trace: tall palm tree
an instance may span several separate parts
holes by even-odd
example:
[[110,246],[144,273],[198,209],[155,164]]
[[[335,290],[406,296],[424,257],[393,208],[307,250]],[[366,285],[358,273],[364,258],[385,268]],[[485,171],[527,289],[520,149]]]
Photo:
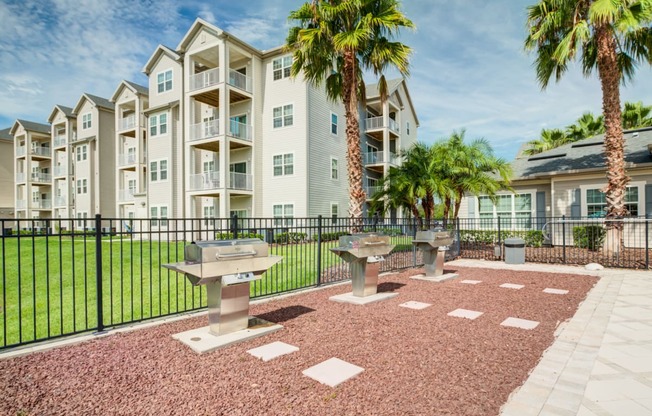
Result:
[[646,127],[652,125],[652,106],[645,106],[641,101],[634,103],[626,102],[622,113],[622,121],[624,129],[631,129],[641,127]]
[[[536,65],[537,77],[542,87],[546,88],[553,75],[557,82],[568,69],[570,63],[576,56],[580,57],[584,74],[588,76],[597,68],[602,91],[602,102],[605,127],[605,153],[608,183],[605,188],[608,219],[620,218],[626,215],[625,192],[629,178],[625,170],[623,134],[621,120],[620,95],[620,83],[633,76],[637,62],[652,63],[652,29],[648,26],[652,19],[652,0],[540,0],[534,5],[528,7],[527,27],[529,32],[524,45],[527,50],[536,50]],[[607,221],[609,246],[614,247],[614,242],[621,242],[622,222]]]
[[364,102],[365,92],[362,71],[372,71],[379,79],[379,92],[383,100],[387,98],[387,85],[384,75],[385,70],[391,67],[396,69],[404,76],[408,75],[411,49],[402,43],[392,41],[401,28],[414,28],[414,24],[401,12],[398,0],[313,0],[303,4],[300,8],[290,13],[289,18],[297,25],[290,28],[286,41],[286,49],[292,51],[294,60],[291,70],[293,76],[303,75],[308,82],[319,85],[325,84],[326,92],[330,99],[343,102],[345,110],[347,145],[347,170],[349,182],[349,215],[354,221],[354,231],[362,224],[363,207],[366,199],[363,184],[363,169],[360,138],[358,102]]
[[380,191],[375,193],[372,197],[372,207],[376,212],[385,213],[391,208],[399,209],[403,209],[411,214],[420,229],[423,224],[419,208],[419,198],[418,193],[420,192],[419,185],[413,180],[411,172],[404,165],[397,167],[391,167],[388,173],[379,183]]
[[568,143],[571,141],[564,131],[557,129],[542,129],[539,139],[534,140],[527,142],[528,148],[522,152],[526,155],[533,155],[547,151]]
[[581,140],[599,134],[604,133],[604,119],[602,115],[597,117],[590,112],[586,112],[577,120],[575,124],[572,124],[566,128],[566,134],[570,142]]

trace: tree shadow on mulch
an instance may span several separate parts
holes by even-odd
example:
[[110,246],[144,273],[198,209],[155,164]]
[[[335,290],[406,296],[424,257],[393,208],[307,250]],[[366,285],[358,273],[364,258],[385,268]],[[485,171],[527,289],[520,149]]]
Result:
[[256,316],[259,318],[268,321],[272,322],[277,323],[285,322],[296,318],[302,315],[315,311],[316,310],[302,305],[295,305],[291,306],[282,308],[269,312],[262,314]]

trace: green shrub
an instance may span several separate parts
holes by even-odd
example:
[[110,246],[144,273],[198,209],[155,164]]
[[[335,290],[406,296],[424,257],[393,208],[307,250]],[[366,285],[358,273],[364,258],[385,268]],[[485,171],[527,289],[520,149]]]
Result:
[[602,247],[606,234],[606,230],[598,225],[588,225],[586,226],[581,226],[573,227],[573,238],[576,246],[580,248],[586,248],[593,251],[597,250]]
[[[321,238],[321,242],[334,241],[339,240],[340,237],[348,234],[348,232],[342,231],[337,231],[339,232],[334,232],[322,233]],[[317,240],[317,234],[313,235],[313,240]]]
[[274,242],[278,244],[297,243],[305,242],[307,237],[307,233],[291,232],[286,232],[282,233],[276,234],[274,238]]
[[413,250],[413,244],[409,243],[411,244],[396,244],[392,252],[409,252]]
[[[460,230],[460,241],[467,244],[471,243],[482,244],[498,244],[498,232],[494,230]],[[531,247],[541,247],[544,240],[544,236],[542,231],[538,230],[512,231],[505,231],[501,230],[500,237],[502,242],[507,238],[522,238],[525,242],[526,246]]]
[[[263,235],[255,233],[252,232],[248,233],[244,233],[240,232],[242,233],[238,233],[238,239],[251,238],[263,239]],[[233,239],[233,233],[229,232],[225,233],[217,233],[215,237],[216,240],[228,240]]]

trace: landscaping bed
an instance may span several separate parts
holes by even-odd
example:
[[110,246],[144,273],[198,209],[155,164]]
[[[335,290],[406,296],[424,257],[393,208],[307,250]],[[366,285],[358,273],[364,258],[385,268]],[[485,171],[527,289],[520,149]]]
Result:
[[[227,415],[423,415],[440,414],[463,415],[495,415],[513,390],[522,384],[545,350],[553,341],[556,327],[572,316],[597,279],[591,276],[467,268],[456,268],[460,278],[439,284],[407,278],[421,270],[413,269],[381,278],[379,290],[399,292],[398,297],[364,306],[335,303],[327,298],[352,290],[348,283],[253,305],[250,313],[285,326],[281,331],[201,356],[172,338],[172,334],[207,325],[206,315],[114,335],[58,349],[0,361],[0,414],[42,415],[97,414],[181,415],[202,414]],[[334,356],[365,369],[362,373],[333,389],[302,375],[302,371]],[[278,340],[299,347],[300,351],[266,362],[247,354],[247,350]],[[541,322],[534,330],[503,327],[499,324],[509,316]],[[475,320],[451,317],[446,314],[459,308],[485,312]],[[407,309],[398,305],[411,300],[433,304],[422,310]],[[543,294],[545,287],[569,290],[568,295]],[[524,284],[521,290],[500,288],[502,283]],[[459,283],[464,279],[482,280],[476,285]]]

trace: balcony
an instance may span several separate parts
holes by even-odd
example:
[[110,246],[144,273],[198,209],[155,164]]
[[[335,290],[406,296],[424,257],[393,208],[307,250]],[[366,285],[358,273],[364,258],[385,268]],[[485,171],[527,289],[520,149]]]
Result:
[[26,176],[24,172],[19,172],[15,174],[15,181],[18,183],[22,183],[26,181]]
[[[385,162],[384,153],[383,151],[377,151],[373,152],[369,152],[363,153],[363,163],[365,166],[372,165],[381,164]],[[396,153],[390,152],[388,163],[397,164],[398,158]]]
[[26,147],[24,146],[19,146],[17,147],[16,148],[16,157],[21,157],[26,155]]
[[118,131],[121,131],[133,129],[136,127],[136,118],[135,114],[133,114],[123,118],[118,119]]
[[134,153],[132,154],[119,154],[118,159],[118,166],[120,167],[131,166],[136,164],[138,159],[136,154]]
[[121,189],[120,191],[119,189],[118,200],[120,202],[130,202],[135,200],[134,196],[135,190],[133,189]]
[[367,186],[365,187],[365,191],[367,198],[367,199],[371,199],[375,193],[376,193],[382,190],[382,187],[380,186]]
[[63,165],[58,165],[53,168],[53,176],[56,177],[66,176],[67,174],[67,166]]
[[399,125],[394,119],[389,119],[389,123],[388,126],[385,126],[382,115],[378,117],[372,117],[365,119],[365,131],[368,131],[380,129],[387,127],[391,130],[397,133],[399,132]]
[[50,157],[51,153],[51,151],[50,147],[42,146],[33,146],[30,153],[32,156],[43,157]]
[[190,175],[189,180],[189,190],[192,191],[211,190],[220,188],[219,175],[219,171],[210,171],[200,174]]
[[219,134],[219,119],[209,121],[190,125],[189,141],[193,141],[205,139],[218,136]]
[[20,200],[16,200],[16,209],[25,209],[27,206],[27,201],[23,199],[18,199]]
[[208,87],[219,83],[219,68],[214,68],[190,76],[189,83],[189,91],[193,91]]
[[244,173],[230,172],[229,183],[229,188],[231,189],[251,191],[253,188],[253,175]]
[[242,123],[231,120],[229,128],[230,132],[230,136],[243,140],[248,141],[252,141],[252,126]]
[[234,70],[229,70],[229,79],[228,84],[240,89],[250,93],[252,92],[252,79],[251,77]]
[[54,138],[54,148],[62,147],[66,145],[67,143],[67,137],[64,135],[60,135]]
[[36,172],[32,172],[31,175],[31,180],[32,182],[45,183],[50,183],[52,179],[52,175],[48,173]]
[[41,210],[46,209],[51,209],[52,207],[52,203],[51,199],[38,199],[40,200],[36,200],[32,201],[32,209],[39,209]]
[[67,206],[67,196],[56,196],[54,200],[54,206],[57,207],[63,207]]

